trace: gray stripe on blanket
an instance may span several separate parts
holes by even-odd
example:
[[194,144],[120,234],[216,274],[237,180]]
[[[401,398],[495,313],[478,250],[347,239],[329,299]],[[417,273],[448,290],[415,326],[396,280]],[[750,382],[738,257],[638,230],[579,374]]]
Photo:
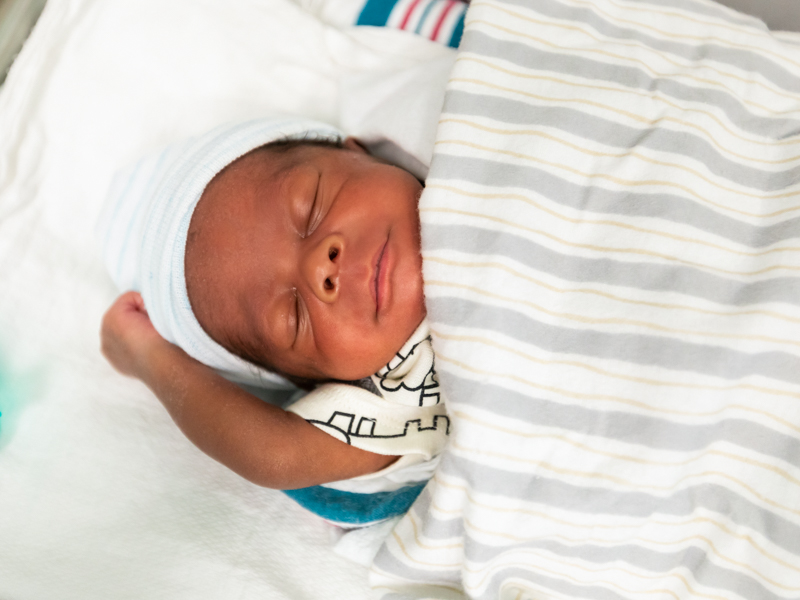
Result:
[[528,189],[556,203],[578,210],[603,214],[650,217],[687,225],[714,234],[750,248],[760,249],[800,236],[800,217],[790,217],[779,222],[763,226],[753,225],[722,214],[681,196],[671,194],[638,192],[627,189],[618,191],[605,189],[597,185],[585,186],[573,183],[539,168],[484,159],[454,156],[442,153],[434,156],[432,169],[436,168],[436,178],[429,178],[428,183],[442,182],[467,181],[497,188],[517,188]]
[[[542,550],[560,557],[577,559],[598,565],[620,564],[625,563],[651,573],[669,573],[684,569],[692,575],[695,582],[716,590],[728,590],[744,598],[756,598],[760,600],[785,600],[785,596],[775,594],[757,580],[741,571],[732,570],[716,564],[714,558],[701,549],[693,545],[683,546],[680,550],[673,552],[659,552],[643,546],[631,544],[612,544],[601,546],[590,543],[567,545],[553,540],[542,540],[514,544],[514,551],[525,549]],[[508,547],[484,544],[480,540],[470,536],[464,545],[465,560],[486,564],[508,552]]]
[[492,398],[491,411],[509,418],[538,426],[549,427],[651,448],[692,453],[715,446],[730,444],[777,459],[800,468],[800,439],[758,423],[738,418],[716,417],[720,420],[704,424],[687,424],[664,418],[612,410],[597,410],[581,406],[556,402],[533,395],[526,395],[498,386],[485,383],[477,388],[474,382],[457,376],[445,369],[439,375],[450,397],[464,404],[484,407],[486,397]]
[[560,326],[539,321],[514,310],[494,305],[488,311],[486,305],[460,298],[429,297],[428,308],[434,322],[466,328],[496,332],[518,341],[555,353],[625,361],[634,365],[656,366],[667,369],[713,376],[732,381],[740,381],[751,374],[800,385],[800,360],[798,356],[778,351],[747,353],[719,346],[688,342],[663,336],[629,333],[614,333],[589,329]]
[[578,486],[545,476],[542,470],[524,478],[519,473],[491,467],[451,453],[445,453],[438,468],[445,475],[465,478],[474,492],[503,496],[569,511],[595,515],[616,515],[645,518],[655,515],[670,515],[684,517],[695,515],[698,509],[705,509],[719,514],[740,526],[749,528],[767,537],[771,542],[792,553],[800,555],[800,527],[777,514],[758,506],[726,487],[709,483],[692,485],[663,496],[658,496],[639,491],[626,492],[598,487]]
[[505,231],[501,236],[495,231],[464,225],[440,226],[426,223],[423,232],[423,252],[447,249],[479,255],[500,254],[537,271],[551,274],[563,280],[584,283],[593,282],[651,291],[669,291],[706,299],[724,305],[741,307],[767,302],[782,302],[800,306],[800,277],[777,277],[744,283],[702,271],[692,267],[654,264],[645,262],[619,261],[606,258],[588,258],[560,253],[537,243]]
[[711,16],[715,18],[727,21],[734,24],[758,28],[764,30],[768,29],[761,22],[753,18],[724,8],[715,2],[705,2],[693,0],[638,0],[639,5],[651,5],[657,8],[665,9],[669,12],[673,12],[676,9],[688,12],[692,12],[698,15]]
[[421,583],[443,586],[449,585],[457,587],[461,587],[461,578],[460,569],[447,569],[438,565],[436,566],[436,570],[413,568],[398,560],[384,544],[381,547],[374,560],[374,565],[379,568],[387,571],[395,577],[403,577]]
[[521,600],[545,598],[550,599],[549,595],[541,595],[541,589],[553,589],[561,598],[595,600],[631,600],[632,596],[626,593],[622,596],[609,588],[588,583],[583,585],[576,583],[574,579],[568,581],[562,577],[553,577],[548,575],[549,571],[537,568],[536,563],[530,563],[528,568],[513,566],[501,568],[493,565],[492,574],[482,585],[482,593],[469,596],[469,600],[498,600],[497,589],[512,594],[516,591],[514,587],[530,592],[527,594],[519,593],[518,595],[507,597]]
[[452,90],[448,93],[443,113],[486,117],[515,125],[540,125],[565,131],[579,137],[624,149],[644,148],[686,156],[703,163],[712,174],[740,185],[766,192],[781,190],[800,182],[800,165],[781,171],[770,171],[754,168],[727,158],[706,140],[697,135],[672,130],[662,127],[648,127],[640,129],[621,124],[568,107],[538,106],[502,97]]
[[[553,0],[538,0],[534,2],[527,0],[495,0],[499,3],[515,6],[553,18],[568,21],[572,24],[584,23],[602,35],[624,41],[637,41],[660,52],[682,58],[691,63],[705,62],[711,68],[717,63],[730,65],[738,69],[759,74],[778,88],[793,92],[800,92],[800,79],[780,64],[764,55],[741,48],[728,47],[716,43],[708,37],[702,44],[691,44],[652,36],[645,32],[643,27],[638,29],[618,26],[600,16],[595,8],[568,6]],[[631,52],[628,48],[620,47],[620,54]]]
[[[440,518],[431,518],[432,501],[431,494],[431,486],[427,486],[423,491],[416,502],[412,506],[410,510],[421,524],[420,533],[424,537],[432,539],[450,539],[457,538],[461,539],[465,536],[464,523],[460,514],[456,517],[444,519]],[[439,484],[433,483],[434,487]]]
[[[465,596],[462,593],[442,588],[433,588],[430,590],[426,590],[415,584],[408,585],[415,590],[407,594],[405,593],[394,592],[386,594],[380,596],[380,600],[420,600],[423,598],[428,598],[440,600],[464,600]],[[404,586],[409,584],[400,584]],[[420,594],[426,594],[423,596]]]
[[554,72],[591,80],[611,82],[626,87],[652,93],[659,92],[671,98],[715,107],[726,114],[731,123],[741,130],[763,137],[778,139],[783,139],[800,133],[800,120],[779,117],[762,117],[753,113],[737,98],[718,88],[706,88],[688,84],[672,79],[651,76],[641,68],[606,63],[591,59],[541,50],[519,43],[495,39],[479,31],[468,31],[464,38],[471,53],[486,57],[491,57],[515,64],[526,69]]
[[421,518],[430,511],[432,499],[431,496],[431,485],[427,485],[422,491],[413,504],[410,510],[415,512]]
[[419,530],[420,535],[428,539],[442,540],[463,539],[466,534],[462,517],[456,517],[449,519],[443,519],[439,517],[433,517],[431,513],[426,513],[419,516],[419,522],[421,526]]

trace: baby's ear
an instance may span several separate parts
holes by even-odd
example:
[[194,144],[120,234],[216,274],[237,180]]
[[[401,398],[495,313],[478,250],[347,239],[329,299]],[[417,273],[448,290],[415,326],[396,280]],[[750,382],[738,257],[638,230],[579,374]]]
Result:
[[343,147],[346,149],[358,152],[369,154],[369,152],[366,147],[361,141],[354,137],[350,136],[344,140]]

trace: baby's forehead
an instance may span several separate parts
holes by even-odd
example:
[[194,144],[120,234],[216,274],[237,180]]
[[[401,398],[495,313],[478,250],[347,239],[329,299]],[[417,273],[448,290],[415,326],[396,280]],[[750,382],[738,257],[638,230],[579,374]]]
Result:
[[[267,218],[283,229],[291,227],[290,220],[284,218],[290,199],[307,187],[314,177],[321,151],[339,150],[338,147],[304,144],[282,145],[266,145],[249,152],[233,161],[216,175],[204,189],[192,215],[187,235],[184,259],[186,280],[191,300],[195,303],[194,282],[200,279],[213,279],[215,270],[239,270],[243,265],[221,249],[240,248],[255,220]],[[203,303],[208,299],[197,294],[197,304]]]
[[277,145],[269,144],[256,149],[238,158],[217,174],[206,187],[203,192],[203,196],[213,192],[218,185],[232,185],[249,180],[256,181],[266,179],[277,184],[285,184],[298,174],[319,167],[318,163],[325,151],[345,151],[337,146],[325,146],[304,143],[302,144],[281,144]]

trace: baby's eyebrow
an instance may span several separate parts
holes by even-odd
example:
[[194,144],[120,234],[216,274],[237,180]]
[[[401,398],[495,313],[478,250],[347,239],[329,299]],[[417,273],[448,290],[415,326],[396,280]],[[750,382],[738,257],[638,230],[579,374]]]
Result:
[[293,165],[287,165],[282,167],[276,171],[273,177],[277,188],[280,194],[285,195],[289,190],[288,188],[291,183],[291,174],[297,167]]
[[281,171],[281,179],[277,185],[278,201],[282,203],[294,228],[301,237],[305,237],[309,217],[308,210],[313,205],[319,189],[319,170],[310,165],[304,164],[298,164]]

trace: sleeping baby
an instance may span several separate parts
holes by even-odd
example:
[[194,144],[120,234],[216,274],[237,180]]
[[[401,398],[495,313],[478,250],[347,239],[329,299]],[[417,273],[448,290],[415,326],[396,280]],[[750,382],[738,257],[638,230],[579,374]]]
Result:
[[[222,127],[142,161],[116,178],[99,227],[107,266],[122,294],[105,314],[101,331],[103,353],[118,371],[142,380],[158,397],[183,433],[203,451],[255,484],[284,490],[302,505],[330,521],[349,527],[377,522],[405,512],[431,475],[450,429],[435,375],[433,355],[425,322],[417,203],[423,186],[410,173],[370,156],[359,142],[326,125],[298,118],[275,118]],[[292,386],[311,391],[294,393],[294,402],[283,408],[264,402],[246,390]]]

